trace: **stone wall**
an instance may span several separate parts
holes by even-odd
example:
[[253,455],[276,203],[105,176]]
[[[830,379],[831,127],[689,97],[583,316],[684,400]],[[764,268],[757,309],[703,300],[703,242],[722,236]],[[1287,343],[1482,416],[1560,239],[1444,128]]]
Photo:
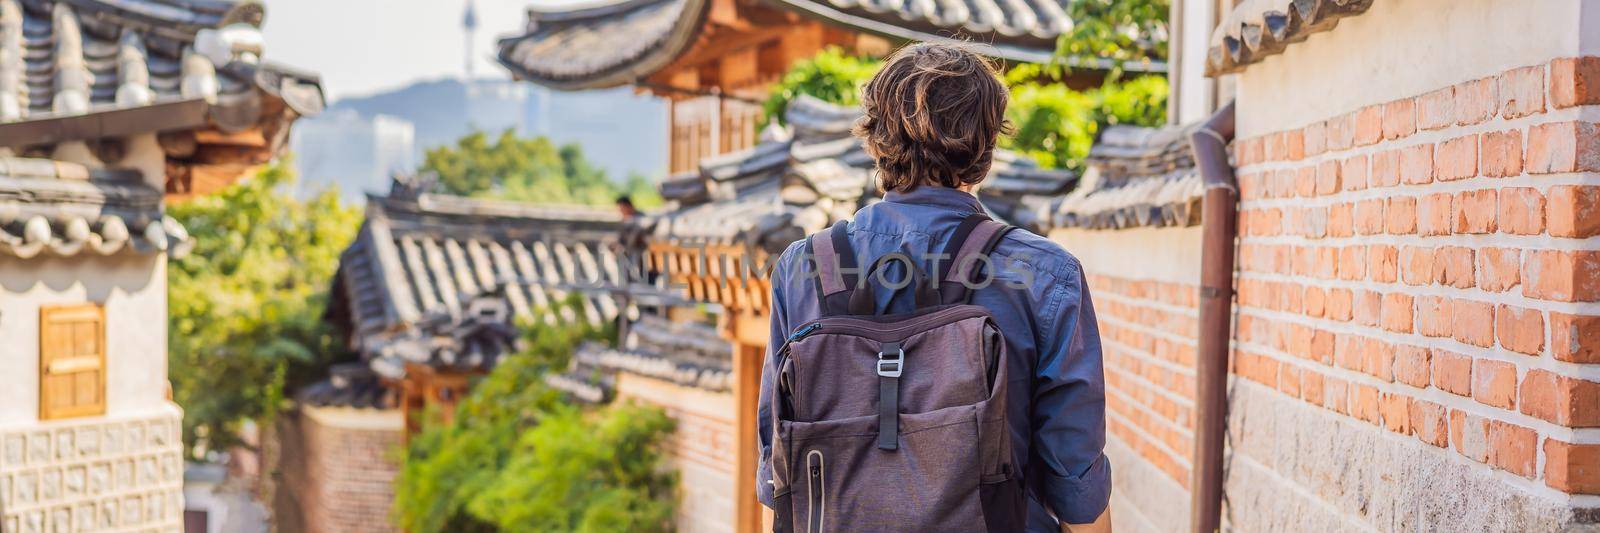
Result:
[[404,439],[404,426],[399,409],[386,410],[301,406],[294,412],[280,417],[277,432],[277,473],[280,477],[276,487],[274,519],[281,532],[382,532],[397,531],[390,516],[399,466],[396,460]]
[[0,429],[0,531],[26,533],[52,531],[108,530],[179,531],[182,523],[182,468],[181,413],[171,405],[155,414],[87,418],[37,423]]

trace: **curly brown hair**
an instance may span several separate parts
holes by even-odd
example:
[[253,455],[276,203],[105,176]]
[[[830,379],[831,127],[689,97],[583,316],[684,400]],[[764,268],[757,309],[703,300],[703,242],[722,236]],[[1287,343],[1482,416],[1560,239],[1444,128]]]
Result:
[[998,135],[1012,131],[1003,114],[1008,102],[1008,93],[991,61],[959,44],[917,43],[904,47],[892,54],[864,88],[861,100],[865,115],[855,124],[852,133],[863,140],[867,152],[875,159],[879,173],[878,181],[881,190],[907,192],[925,184],[956,188],[981,182],[989,172]]

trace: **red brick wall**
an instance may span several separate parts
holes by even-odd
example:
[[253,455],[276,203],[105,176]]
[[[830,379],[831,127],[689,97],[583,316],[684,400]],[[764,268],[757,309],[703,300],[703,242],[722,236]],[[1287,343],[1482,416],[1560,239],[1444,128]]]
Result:
[[403,428],[397,421],[393,428],[383,429],[373,424],[340,424],[348,416],[382,417],[384,412],[370,410],[332,409],[336,411],[351,411],[323,421],[303,410],[280,417],[278,429],[280,447],[275,519],[280,530],[314,532],[378,532],[397,531],[390,518],[398,466],[394,459],[403,441]]
[[1107,429],[1109,436],[1120,441],[1184,488],[1189,487],[1193,437],[1195,341],[1197,334],[1197,285],[1093,275],[1088,279],[1102,339],[1107,394]]
[[[1592,105],[1600,103],[1600,58],[1560,59],[1349,112],[1308,126],[1240,140],[1235,145],[1241,197],[1237,332],[1233,372],[1298,400],[1434,446],[1439,454],[1455,454],[1562,492],[1600,494],[1600,437],[1574,428],[1600,427],[1600,343],[1600,159],[1600,131]],[[1170,331],[1161,327],[1164,305],[1101,305],[1107,337],[1129,337],[1116,344],[1160,343]],[[1151,356],[1112,354],[1108,349],[1108,381],[1115,390],[1136,391],[1162,375],[1144,375],[1141,365]],[[1162,331],[1154,340],[1139,340],[1125,331]],[[1097,294],[1129,292],[1102,281]],[[1138,439],[1162,433],[1126,431]]]

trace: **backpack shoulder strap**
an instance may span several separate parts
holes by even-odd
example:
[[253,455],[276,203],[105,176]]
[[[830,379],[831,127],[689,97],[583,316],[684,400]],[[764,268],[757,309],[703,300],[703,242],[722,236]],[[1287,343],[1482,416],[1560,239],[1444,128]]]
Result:
[[828,230],[815,233],[808,238],[807,248],[811,258],[821,316],[848,315],[851,294],[857,286],[859,269],[856,257],[849,241],[847,221],[839,221]]
[[995,221],[980,213],[975,213],[967,217],[958,225],[954,234],[947,244],[943,255],[950,260],[940,268],[940,299],[943,304],[969,303],[971,298],[971,286],[977,281],[976,275],[988,262],[988,256],[1014,226]]

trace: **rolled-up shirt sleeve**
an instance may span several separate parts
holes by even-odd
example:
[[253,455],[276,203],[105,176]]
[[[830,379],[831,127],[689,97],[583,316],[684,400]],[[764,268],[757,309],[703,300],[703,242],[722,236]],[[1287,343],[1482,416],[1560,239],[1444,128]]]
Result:
[[1072,524],[1090,523],[1107,508],[1111,488],[1110,463],[1104,455],[1105,435],[1105,391],[1101,344],[1095,314],[1082,271],[1075,263],[1070,272],[1065,272],[1052,294],[1040,324],[1040,355],[1034,378],[1037,384],[1032,410],[1033,442],[1028,477],[1037,497],[1061,522]]

